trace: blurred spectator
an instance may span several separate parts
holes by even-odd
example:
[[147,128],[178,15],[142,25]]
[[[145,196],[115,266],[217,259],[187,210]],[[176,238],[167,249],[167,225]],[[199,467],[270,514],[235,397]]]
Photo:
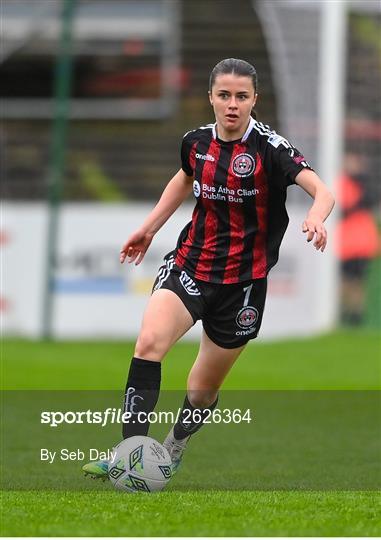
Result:
[[366,161],[363,156],[355,153],[347,153],[344,158],[344,167],[343,174],[339,177],[336,187],[336,199],[341,211],[341,217],[338,223],[335,236],[335,249],[341,263],[341,316],[343,324],[358,325],[362,324],[365,310],[366,286],[370,263],[380,252],[380,239],[376,221],[372,212],[372,201],[367,197],[366,188],[369,173]]

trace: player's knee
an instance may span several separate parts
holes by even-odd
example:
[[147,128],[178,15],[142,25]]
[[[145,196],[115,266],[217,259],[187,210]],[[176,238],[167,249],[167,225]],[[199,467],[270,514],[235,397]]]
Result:
[[165,342],[159,334],[153,330],[142,330],[140,333],[136,343],[134,355],[136,357],[149,360],[161,360],[166,352]]
[[208,407],[216,401],[218,393],[218,389],[212,388],[214,389],[196,390],[192,390],[188,389],[187,394],[188,394],[188,398],[193,407],[200,408],[204,408]]

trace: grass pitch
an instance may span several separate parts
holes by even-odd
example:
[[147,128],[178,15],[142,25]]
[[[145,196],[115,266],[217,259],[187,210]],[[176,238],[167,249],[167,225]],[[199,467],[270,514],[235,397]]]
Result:
[[[165,492],[151,495],[143,494],[129,495],[113,491],[109,485],[85,480],[79,476],[76,487],[78,463],[66,483],[62,482],[66,469],[62,468],[62,475],[51,475],[50,481],[57,484],[58,489],[4,490],[2,494],[2,520],[1,531],[3,536],[379,536],[381,531],[377,510],[381,498],[375,489],[358,490],[258,489],[254,491],[240,488],[246,467],[255,467],[256,455],[246,455],[242,449],[242,469],[230,472],[231,488],[213,489],[216,474],[209,456],[213,437],[208,437],[208,427],[204,427],[185,457],[183,467]],[[256,343],[248,347],[234,367],[225,384],[224,389],[269,390],[375,390],[380,388],[380,337],[375,333],[341,332],[319,338],[273,343]],[[2,348],[2,378],[4,390],[45,390],[122,390],[134,346],[130,343],[52,343],[20,341],[5,341]],[[198,350],[195,345],[180,343],[169,354],[163,366],[163,388],[169,390],[184,390],[187,374]],[[36,439],[36,434],[31,425],[15,422],[15,449],[29,439]],[[30,468],[33,479],[33,456],[27,452],[18,452]],[[266,471],[269,480],[279,472],[275,464]],[[211,466],[202,468],[200,446]],[[201,467],[192,469],[198,459]],[[197,471],[202,471],[203,478],[197,478]],[[313,477],[313,459],[309,470]],[[338,466],[345,466],[338,457]],[[20,470],[26,464],[20,461]],[[364,434],[359,432],[360,443]]]
[[151,495],[143,494],[128,496],[116,492],[98,493],[36,492],[12,492],[7,494],[5,500],[7,508],[4,514],[3,530],[6,535],[13,536],[183,536],[377,536],[381,533],[377,521],[377,497],[375,493],[357,492],[336,493],[332,492],[220,492],[208,491],[201,493],[187,493],[165,492]]

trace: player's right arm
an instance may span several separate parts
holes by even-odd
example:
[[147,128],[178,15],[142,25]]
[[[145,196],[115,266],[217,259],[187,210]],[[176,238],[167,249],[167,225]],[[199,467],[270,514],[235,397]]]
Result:
[[181,168],[169,182],[164,190],[160,199],[140,228],[131,235],[123,246],[120,252],[120,262],[123,263],[127,257],[129,263],[134,262],[137,266],[142,261],[147,250],[151,243],[154,236],[175,211],[188,196],[192,190],[193,177],[186,174]]

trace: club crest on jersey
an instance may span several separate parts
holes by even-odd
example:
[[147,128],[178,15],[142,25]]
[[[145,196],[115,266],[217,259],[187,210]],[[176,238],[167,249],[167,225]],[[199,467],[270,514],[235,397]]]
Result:
[[241,308],[237,315],[236,320],[237,325],[243,329],[247,329],[255,325],[259,317],[258,310],[254,307],[250,306],[246,306]]
[[251,155],[246,153],[243,153],[236,156],[233,161],[232,167],[234,174],[240,177],[246,177],[253,173],[255,169],[255,159]]

